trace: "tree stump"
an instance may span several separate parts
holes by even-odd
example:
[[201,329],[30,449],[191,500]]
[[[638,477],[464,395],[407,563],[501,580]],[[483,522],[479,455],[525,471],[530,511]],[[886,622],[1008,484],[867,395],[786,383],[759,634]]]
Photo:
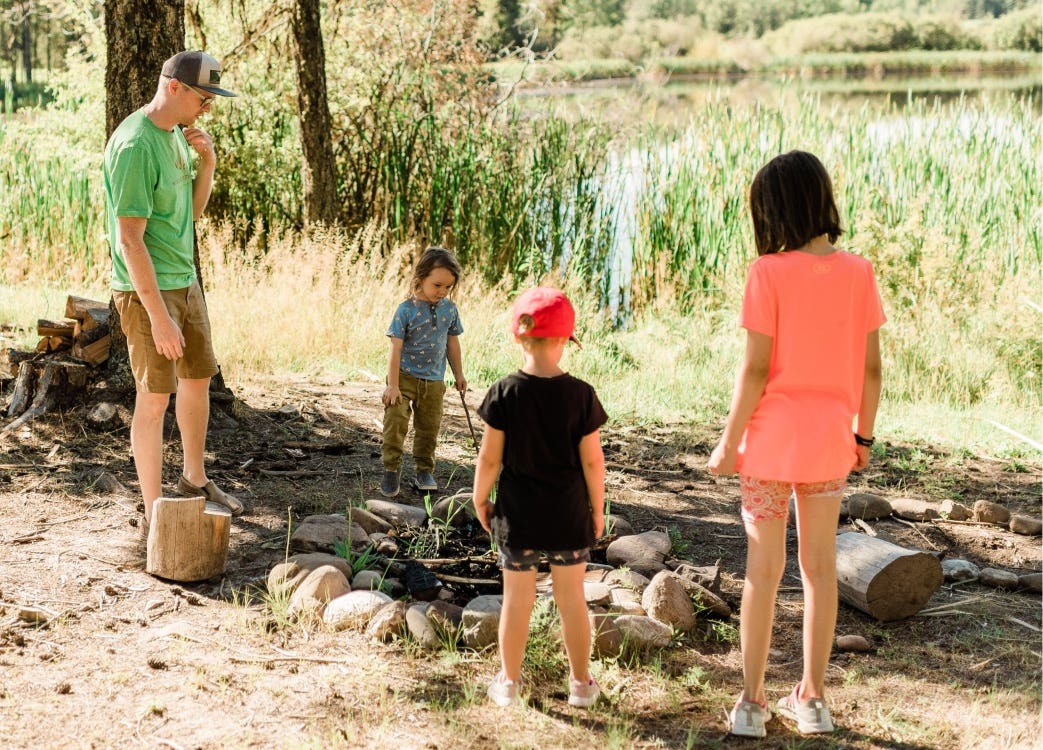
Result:
[[204,497],[188,498],[159,498],[153,502],[152,517],[146,546],[146,572],[159,577],[175,581],[188,582],[204,580],[223,573],[226,565],[231,515],[229,511],[214,503],[207,503]]
[[868,535],[850,532],[838,535],[836,539],[838,590],[840,600],[883,622],[902,619],[913,615],[922,608],[942,583],[943,575],[940,561],[931,554],[907,549]]

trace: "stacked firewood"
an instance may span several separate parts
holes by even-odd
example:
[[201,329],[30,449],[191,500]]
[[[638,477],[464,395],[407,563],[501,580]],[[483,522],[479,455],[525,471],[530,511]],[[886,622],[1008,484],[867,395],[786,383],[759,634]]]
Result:
[[53,352],[68,351],[71,357],[91,365],[99,365],[108,358],[110,341],[109,328],[109,306],[105,303],[70,295],[66,303],[66,316],[70,320],[54,321],[39,319],[37,325],[37,332],[41,338],[36,348],[36,352]]
[[14,379],[5,410],[6,417],[14,420],[0,428],[0,436],[38,417],[60,402],[82,393],[93,371],[108,359],[110,344],[109,309],[107,303],[69,295],[66,304],[66,321],[38,320],[37,331],[41,338],[34,351],[23,351],[9,348],[0,351],[0,379]]

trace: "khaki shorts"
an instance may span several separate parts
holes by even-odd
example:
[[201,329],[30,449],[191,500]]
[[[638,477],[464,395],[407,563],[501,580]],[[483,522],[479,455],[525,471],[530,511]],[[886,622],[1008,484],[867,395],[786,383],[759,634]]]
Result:
[[149,393],[176,393],[178,379],[205,379],[217,374],[218,369],[212,346],[211,331],[205,302],[199,284],[194,282],[190,287],[172,290],[161,290],[161,296],[170,315],[181,330],[185,340],[183,356],[177,360],[170,360],[158,352],[152,335],[150,319],[136,292],[113,291],[113,299],[121,319],[121,327],[127,338],[129,359],[137,390]]

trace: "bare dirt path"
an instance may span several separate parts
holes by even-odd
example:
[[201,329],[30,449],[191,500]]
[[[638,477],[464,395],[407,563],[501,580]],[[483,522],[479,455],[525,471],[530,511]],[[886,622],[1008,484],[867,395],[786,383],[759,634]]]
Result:
[[[495,671],[493,656],[465,653],[424,654],[406,643],[377,644],[351,632],[333,633],[274,621],[253,590],[285,555],[288,518],[345,511],[347,505],[378,496],[380,384],[270,380],[237,385],[235,403],[214,410],[209,457],[212,477],[249,503],[247,514],[234,521],[226,576],[199,584],[179,586],[145,574],[139,505],[125,427],[103,434],[86,429],[82,406],[48,416],[0,442],[0,748],[651,747],[716,747],[726,745],[723,709],[740,682],[741,664],[734,635],[683,643],[646,665],[601,664],[608,700],[589,714],[566,707],[560,686],[538,687],[523,714],[494,715],[483,699],[484,684]],[[942,587],[930,605],[954,604],[947,613],[881,625],[842,605],[838,633],[862,633],[875,645],[871,654],[834,654],[829,677],[841,736],[804,745],[791,728],[773,721],[762,747],[1034,747],[1038,739],[1040,664],[1040,598],[971,585]],[[703,470],[716,426],[614,424],[604,432],[611,508],[641,530],[666,529],[675,541],[674,553],[703,566],[721,561],[724,596],[738,609],[745,550],[734,479],[716,480]],[[853,479],[852,490],[938,501],[989,499],[1029,516],[1040,516],[1040,466],[893,444],[863,475]],[[974,524],[873,522],[875,532],[896,543],[1021,573],[1041,571],[1040,539]],[[780,690],[800,676],[800,585],[791,554],[780,602],[768,683]],[[437,477],[449,492],[470,486],[474,450],[462,406],[449,398]],[[127,496],[97,484],[108,472],[131,491]],[[168,487],[176,482],[177,443],[168,446]]]

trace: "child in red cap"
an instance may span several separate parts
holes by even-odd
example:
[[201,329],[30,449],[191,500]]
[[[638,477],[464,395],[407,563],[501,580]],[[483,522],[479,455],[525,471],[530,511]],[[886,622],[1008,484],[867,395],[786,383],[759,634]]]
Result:
[[[524,353],[522,369],[498,381],[489,389],[478,413],[486,423],[475,475],[473,499],[478,519],[497,543],[504,580],[504,596],[499,628],[501,670],[487,690],[490,698],[501,707],[517,702],[521,667],[528,636],[529,620],[536,596],[536,570],[542,552],[548,560],[570,668],[569,705],[587,707],[596,701],[601,691],[589,671],[591,633],[583,587],[590,546],[604,531],[604,460],[598,431],[608,418],[593,388],[558,367],[567,341],[574,340],[575,312],[564,292],[540,286],[524,292],[513,305],[511,331]],[[496,503],[488,499],[499,474]]]

